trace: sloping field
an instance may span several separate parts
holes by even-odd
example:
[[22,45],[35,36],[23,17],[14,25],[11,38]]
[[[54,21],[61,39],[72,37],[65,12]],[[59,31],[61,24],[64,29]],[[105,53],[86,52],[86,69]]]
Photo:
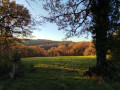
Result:
[[22,62],[25,66],[25,76],[24,74],[23,78],[18,78],[15,80],[14,81],[12,85],[7,88],[7,90],[120,90],[120,84],[118,83],[100,83],[90,78],[83,75],[83,73],[88,69],[89,63],[91,67],[95,65],[95,57],[93,56],[62,56],[60,57],[38,57],[22,58]]

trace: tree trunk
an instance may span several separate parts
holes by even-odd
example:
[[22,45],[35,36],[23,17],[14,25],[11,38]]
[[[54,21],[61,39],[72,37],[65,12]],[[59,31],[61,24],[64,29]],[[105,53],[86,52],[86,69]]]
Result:
[[[96,33],[96,53],[97,59],[96,57],[97,60],[96,65],[99,66],[104,66],[106,62],[106,35],[103,34],[103,35],[100,33]],[[102,29],[101,31],[103,31]]]
[[93,6],[94,8],[92,10],[94,17],[93,15],[94,19],[95,25],[94,24],[95,30],[94,29],[93,33],[95,36],[95,42],[96,40],[95,44],[96,50],[96,54],[97,58],[95,59],[97,59],[96,66],[101,66],[101,67],[106,65],[106,53],[107,49],[106,51],[107,37],[107,32],[109,29],[109,12],[110,6],[109,8],[110,0],[98,0],[98,2],[94,2]]
[[97,19],[97,25],[95,29],[96,29],[96,46],[95,44],[96,48],[96,52],[97,60],[96,65],[99,66],[104,66],[106,63],[106,53],[107,49],[106,51],[107,37],[107,32],[108,28],[107,21],[107,16],[106,18],[102,16],[99,16]]

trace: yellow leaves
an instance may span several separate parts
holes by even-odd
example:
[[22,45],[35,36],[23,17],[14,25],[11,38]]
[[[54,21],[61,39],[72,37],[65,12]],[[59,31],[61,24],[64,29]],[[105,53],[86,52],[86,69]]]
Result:
[[[22,30],[24,29],[23,26],[26,26],[30,23],[31,17],[28,10],[24,6],[16,4],[15,2],[11,2],[8,0],[3,0],[2,5],[1,7],[0,5],[0,22],[1,30],[4,30],[5,33],[7,31],[7,28],[5,27],[9,27],[10,28],[6,34],[4,33],[1,33],[0,31],[0,34],[4,34],[6,35],[11,33],[11,36],[13,36],[13,32],[14,34],[18,34],[27,35],[25,34],[30,33],[29,31],[31,30]],[[19,32],[15,32],[14,33],[16,27],[18,28],[22,28],[18,30],[20,31]],[[25,31],[25,33],[22,32]]]
[[0,39],[0,43],[4,43],[5,42],[9,44],[13,43],[20,42],[20,40],[16,38],[10,37],[2,37],[1,35]]
[[2,0],[2,6],[8,6],[8,5],[10,2],[10,0]]

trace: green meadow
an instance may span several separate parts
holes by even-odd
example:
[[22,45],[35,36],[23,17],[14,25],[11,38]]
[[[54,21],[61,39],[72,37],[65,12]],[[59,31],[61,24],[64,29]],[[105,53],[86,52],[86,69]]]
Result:
[[95,56],[60,56],[58,57],[38,57],[22,58],[22,63],[23,63],[25,67],[24,69],[25,73],[23,77],[21,78],[16,78],[11,85],[7,87],[7,90],[120,90],[120,84],[118,83],[102,83],[98,82],[94,79],[83,75],[85,71],[87,71],[89,66],[94,66],[96,62]]

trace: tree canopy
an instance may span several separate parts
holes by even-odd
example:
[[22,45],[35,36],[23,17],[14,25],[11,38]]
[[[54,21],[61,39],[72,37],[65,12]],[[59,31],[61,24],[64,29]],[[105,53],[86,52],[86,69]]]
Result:
[[31,22],[31,15],[30,15],[28,10],[24,6],[16,4],[15,1],[11,2],[10,0],[1,0],[0,5],[0,68],[3,67],[1,68],[6,68],[8,69],[11,64],[12,60],[14,60],[15,57],[14,57],[17,50],[13,50],[14,47],[16,47],[16,45],[20,45],[18,43],[19,39],[15,38],[18,36],[20,37],[21,36],[26,36],[30,34],[31,34],[31,28],[30,30],[31,26],[30,24]]
[[8,0],[2,0],[0,7],[0,35],[6,37],[12,37],[17,35],[21,36],[19,35],[24,35],[24,36],[31,33],[30,26],[31,21],[31,17],[28,10],[24,6],[16,4],[15,2],[11,2]]
[[97,66],[101,65],[105,65],[106,58],[107,38],[108,34],[116,31],[119,27],[119,13],[120,1],[118,0],[65,0],[67,1],[61,0],[47,0],[45,6],[44,4],[44,9],[48,11],[49,13],[49,17],[45,17],[46,20],[57,24],[59,28],[59,30],[64,30],[67,32],[66,36],[68,37],[66,38],[73,36],[79,36],[84,33],[87,32],[91,32],[94,40],[95,41],[95,45],[97,58]]

